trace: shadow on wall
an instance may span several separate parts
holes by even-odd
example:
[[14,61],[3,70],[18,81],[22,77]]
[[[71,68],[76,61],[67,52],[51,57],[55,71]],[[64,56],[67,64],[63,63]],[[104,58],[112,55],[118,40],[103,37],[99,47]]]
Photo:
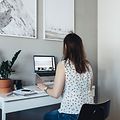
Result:
[[120,104],[119,100],[120,101],[118,89],[119,89],[119,82],[118,77],[119,73],[117,73],[117,70],[116,72],[114,67],[112,68],[111,69],[109,65],[109,69],[108,67],[107,70],[99,70],[98,87],[98,95],[99,101],[103,101],[104,100],[109,99],[111,100],[110,113],[109,120],[113,120],[115,119],[119,120],[120,118],[120,113],[119,115],[120,108]]
[[108,85],[107,81],[108,83],[107,79],[108,80],[107,74],[105,70],[99,70],[98,81],[98,100],[99,102],[103,101],[107,99],[111,99],[111,95]]

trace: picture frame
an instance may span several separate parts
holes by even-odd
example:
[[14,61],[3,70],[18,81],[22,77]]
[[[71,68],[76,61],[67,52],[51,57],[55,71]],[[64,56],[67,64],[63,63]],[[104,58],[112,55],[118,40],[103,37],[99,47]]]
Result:
[[30,38],[37,38],[37,0],[1,0],[0,5],[0,35],[7,36],[19,37]]
[[48,40],[52,40],[63,41],[64,38],[68,33],[73,32],[74,32],[74,0],[44,0],[43,3],[43,39]]

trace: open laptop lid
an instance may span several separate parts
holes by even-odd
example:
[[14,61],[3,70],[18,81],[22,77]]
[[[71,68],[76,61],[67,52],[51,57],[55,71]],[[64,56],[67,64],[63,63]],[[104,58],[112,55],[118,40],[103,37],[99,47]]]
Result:
[[33,56],[34,66],[34,72],[38,74],[40,76],[54,76],[55,74],[56,67],[55,56],[47,55],[35,55]]

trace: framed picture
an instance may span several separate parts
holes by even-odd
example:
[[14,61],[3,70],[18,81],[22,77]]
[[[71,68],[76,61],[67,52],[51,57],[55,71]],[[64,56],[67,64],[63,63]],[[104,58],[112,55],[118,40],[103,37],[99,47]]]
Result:
[[66,35],[67,34],[71,32],[74,32],[74,0],[44,0],[43,3],[43,39],[52,40],[58,40],[63,41],[63,40]]
[[37,0],[0,0],[0,35],[9,36],[23,37],[32,38],[37,38]]

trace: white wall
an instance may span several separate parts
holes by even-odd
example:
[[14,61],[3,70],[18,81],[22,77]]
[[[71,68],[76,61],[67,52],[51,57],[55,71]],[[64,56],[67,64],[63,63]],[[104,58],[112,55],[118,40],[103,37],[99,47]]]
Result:
[[[16,68],[16,74],[11,77],[15,78],[24,80],[25,84],[33,84],[34,82],[34,76],[32,56],[35,54],[51,54],[56,56],[58,60],[60,60],[62,56],[62,42],[55,41],[51,41],[43,40],[42,37],[42,12],[43,14],[42,7],[42,0],[38,0],[38,39],[31,39],[12,37],[6,37],[0,36],[0,57],[4,55],[7,59],[11,59],[13,55],[17,50],[21,49],[22,51],[19,56],[17,61],[16,62],[14,67]],[[84,44],[85,46],[88,57],[88,58],[92,64],[94,70],[95,76],[95,80],[97,77],[97,1],[95,0],[75,0],[75,27],[76,31],[83,39]]]
[[118,0],[99,0],[98,3],[98,83],[99,89],[98,87],[100,101],[110,98],[111,100],[111,107],[110,120],[120,120],[120,79],[120,72],[119,74],[120,68],[120,62],[119,64],[120,58],[120,17],[120,13],[119,15],[120,7],[120,1]]

